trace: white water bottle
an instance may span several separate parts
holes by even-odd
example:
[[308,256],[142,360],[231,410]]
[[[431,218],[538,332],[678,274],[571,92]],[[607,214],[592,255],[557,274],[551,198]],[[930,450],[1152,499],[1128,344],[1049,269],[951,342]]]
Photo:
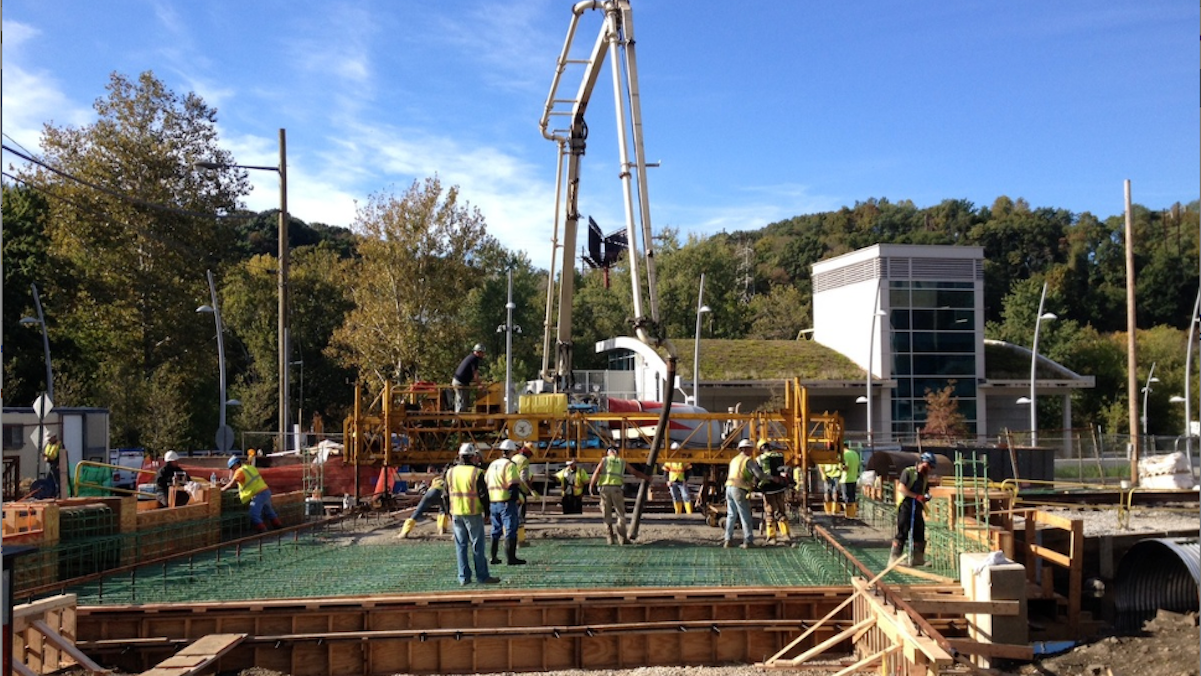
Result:
[[217,483],[217,476],[215,471],[211,473],[210,478],[210,484],[215,486]]

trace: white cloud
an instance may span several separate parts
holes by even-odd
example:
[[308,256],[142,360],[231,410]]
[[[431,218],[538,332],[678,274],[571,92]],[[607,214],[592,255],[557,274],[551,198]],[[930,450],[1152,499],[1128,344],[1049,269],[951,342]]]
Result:
[[41,38],[42,32],[34,27],[14,21],[3,21],[4,47],[4,83],[0,99],[3,132],[30,151],[37,149],[44,123],[74,126],[85,125],[94,118],[92,109],[75,104],[61,90],[57,79],[47,72],[27,70],[22,63],[22,46]]

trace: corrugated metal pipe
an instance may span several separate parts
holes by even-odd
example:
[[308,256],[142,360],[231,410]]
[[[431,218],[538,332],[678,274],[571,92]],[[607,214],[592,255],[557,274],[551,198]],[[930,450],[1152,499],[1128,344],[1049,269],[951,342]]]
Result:
[[1181,613],[1198,611],[1201,603],[1201,541],[1195,538],[1163,538],[1142,540],[1131,547],[1120,561],[1115,581],[1115,605],[1119,627],[1139,628],[1143,620],[1151,618],[1160,609]]

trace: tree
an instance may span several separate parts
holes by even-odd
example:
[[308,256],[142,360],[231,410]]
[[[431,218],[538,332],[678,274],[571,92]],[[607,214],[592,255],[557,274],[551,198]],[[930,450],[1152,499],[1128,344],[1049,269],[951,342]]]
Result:
[[[201,173],[192,168],[197,160],[233,164],[233,158],[217,146],[216,113],[194,94],[179,97],[148,72],[134,80],[112,73],[107,97],[96,100],[97,121],[79,128],[46,126],[40,143],[45,152],[44,165],[22,170],[22,180],[53,197],[47,228],[51,254],[66,261],[75,276],[73,287],[60,289],[55,305],[62,334],[79,345],[79,358],[63,368],[78,385],[78,398],[62,404],[107,406],[112,412],[112,442],[116,445],[140,445],[151,422],[150,397],[167,401],[191,401],[203,370],[214,367],[203,358],[205,333],[196,330],[195,299],[207,297],[205,271],[223,258],[233,240],[229,223],[195,215],[232,212],[248,189],[244,172]],[[179,446],[199,445],[209,434],[194,428],[154,438],[155,442]],[[168,369],[170,376],[158,377],[159,369]]]
[[472,328],[464,319],[466,297],[483,280],[479,257],[492,242],[480,211],[461,201],[457,186],[444,191],[437,176],[413,183],[402,196],[376,194],[357,212],[355,229],[364,233],[358,247],[359,262],[350,273],[350,292],[354,308],[334,334],[328,353],[344,366],[356,370],[360,379],[380,383],[386,380],[403,381],[412,378],[448,382],[458,362],[476,340]]
[[921,435],[923,439],[948,443],[968,437],[968,430],[964,416],[958,409],[958,398],[954,396],[956,379],[949,379],[945,387],[937,391],[927,388],[924,395],[926,412],[925,424],[921,429]]

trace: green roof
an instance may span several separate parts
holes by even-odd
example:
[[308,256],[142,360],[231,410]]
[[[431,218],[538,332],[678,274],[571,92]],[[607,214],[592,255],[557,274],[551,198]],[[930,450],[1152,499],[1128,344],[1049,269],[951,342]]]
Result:
[[[856,380],[864,378],[866,372],[851,360],[835,350],[810,340],[739,340],[701,339],[700,344],[699,367],[703,381],[743,381],[797,378],[804,380]],[[692,379],[694,340],[672,340],[680,354],[677,367],[678,375],[686,380]]]

